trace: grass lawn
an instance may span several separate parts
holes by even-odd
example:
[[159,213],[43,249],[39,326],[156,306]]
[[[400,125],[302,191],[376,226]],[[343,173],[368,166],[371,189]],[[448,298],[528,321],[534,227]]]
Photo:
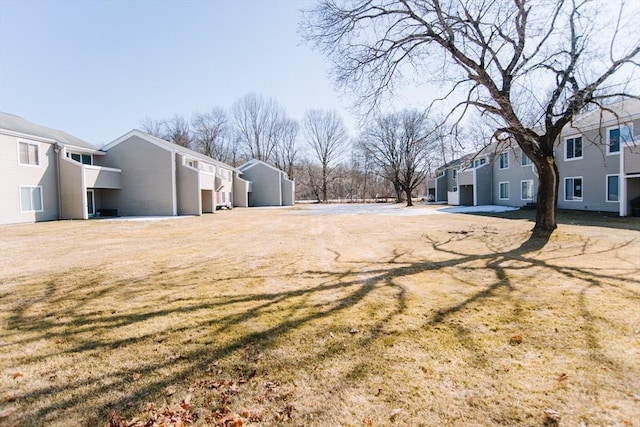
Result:
[[548,240],[528,238],[532,224],[526,214],[506,217],[452,214],[399,216],[370,214],[308,215],[311,205],[287,209],[237,209],[207,216],[150,222],[98,220],[54,222],[0,227],[0,426],[105,426],[144,425],[150,420],[172,426],[189,421],[196,425],[399,426],[522,425],[640,426],[640,220],[571,215]]

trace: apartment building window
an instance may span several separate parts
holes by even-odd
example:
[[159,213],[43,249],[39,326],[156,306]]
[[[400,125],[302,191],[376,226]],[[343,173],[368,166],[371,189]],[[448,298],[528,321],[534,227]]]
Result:
[[570,177],[565,179],[565,201],[581,201],[582,199],[583,190],[582,181],[582,177]]
[[474,167],[476,168],[486,163],[486,158],[481,158],[479,159],[475,159],[474,162]]
[[525,180],[521,181],[521,199],[524,200],[533,200],[534,196],[534,184],[533,180]]
[[71,159],[86,165],[93,165],[92,156],[93,155],[76,153],[71,152],[67,152],[66,154],[68,158],[72,158]]
[[452,178],[455,180],[457,177],[457,169],[453,169],[452,172]]
[[500,153],[499,158],[499,168],[502,169],[507,169],[509,166],[509,153],[507,152],[503,152],[505,153]]
[[632,125],[624,125],[619,127],[613,128],[609,128],[607,134],[607,153],[612,154],[619,153],[620,149],[620,142],[630,142],[632,139],[633,130]]
[[526,154],[522,153],[521,160],[521,166],[528,166],[532,164],[532,162],[531,160]]
[[24,165],[39,165],[39,153],[38,144],[32,143],[23,142],[19,142],[19,164]]
[[20,194],[21,212],[43,212],[42,187],[38,186],[20,186]]
[[607,175],[606,180],[607,198],[607,202],[619,202],[619,175]]
[[508,200],[509,198],[509,194],[510,190],[509,186],[509,182],[500,182],[499,185],[499,199],[502,200]]
[[565,158],[566,160],[582,158],[582,137],[575,137],[573,138],[567,138],[565,141]]

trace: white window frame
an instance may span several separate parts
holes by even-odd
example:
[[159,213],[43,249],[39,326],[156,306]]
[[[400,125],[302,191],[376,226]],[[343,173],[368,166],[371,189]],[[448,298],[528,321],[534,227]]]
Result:
[[521,165],[522,167],[531,166],[533,163],[531,159],[523,152],[521,154]]
[[[498,161],[499,169],[504,170],[504,169],[508,169],[510,165],[509,152],[507,151],[499,154]],[[503,155],[505,160],[503,163]]]
[[[633,123],[629,123],[627,124],[621,124],[617,126],[608,127],[606,130],[606,155],[618,155],[622,149],[624,143],[628,142],[633,140]],[[616,129],[620,130],[619,135],[618,151],[613,152],[609,150],[611,149],[610,131]],[[623,139],[622,129],[625,128],[629,130],[628,139]]]
[[[619,203],[620,197],[620,175],[618,174],[607,174],[605,178],[605,201],[609,203]],[[618,200],[610,200],[609,197],[609,178],[612,177],[616,177],[618,181],[618,187],[617,192]]]
[[[23,140],[17,140],[17,147],[18,165],[22,166],[33,167],[41,167],[41,146],[38,142]],[[36,147],[36,164],[26,163],[22,163],[20,156],[20,144],[26,144],[27,146],[32,145]],[[29,151],[27,148],[27,154]]]
[[[510,182],[508,181],[501,181],[503,182],[499,182],[498,191],[498,196],[499,200],[510,200]],[[503,184],[506,184],[506,193],[507,197],[502,197],[502,188]]]
[[[85,165],[94,165],[93,156],[92,154],[83,153],[71,151],[67,151],[66,154],[67,158],[68,158],[75,161]],[[90,163],[85,163],[81,160],[83,156],[88,156],[89,158]],[[76,160],[71,156],[79,156],[80,160]]]
[[[582,176],[573,176],[571,177],[565,177],[563,181],[564,187],[563,185],[564,191],[564,201],[571,202],[579,202],[583,201],[584,195],[584,180]],[[580,179],[581,181],[581,189],[580,187],[581,196],[578,198],[567,199],[567,181],[571,179],[572,180]]]
[[[584,142],[582,136],[578,135],[574,136],[565,138],[564,143],[564,160],[566,161],[570,161],[583,159],[584,151]],[[575,156],[575,142],[578,138],[580,139],[581,147],[581,152],[579,157]],[[574,156],[572,157],[568,157],[567,154],[568,143],[569,143],[570,139],[574,145],[573,152],[574,150]]]
[[485,157],[480,157],[482,158],[474,159],[474,168],[477,168],[487,163],[485,162],[487,161]]
[[[19,185],[20,211],[22,213],[39,212],[43,212],[44,208],[43,195],[42,186]],[[23,189],[30,189],[32,193],[35,188],[39,189],[40,201],[40,205],[41,209],[38,210],[34,209],[25,209],[22,202],[22,193]],[[30,200],[33,201],[33,195],[31,194]]]
[[[521,180],[520,183],[521,183],[520,187],[521,191],[521,200],[526,201],[530,201],[534,200],[534,181],[532,180]],[[531,188],[531,197],[529,198],[525,198],[523,192],[523,184],[525,183],[529,183]]]

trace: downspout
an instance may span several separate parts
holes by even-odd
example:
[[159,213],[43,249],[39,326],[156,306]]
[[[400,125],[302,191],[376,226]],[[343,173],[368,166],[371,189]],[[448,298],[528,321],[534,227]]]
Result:
[[56,163],[56,191],[58,208],[58,212],[57,219],[60,220],[62,219],[62,209],[61,190],[60,186],[61,182],[60,161],[61,150],[61,146],[56,142],[54,146],[54,151],[56,160],[55,165]]
[[619,170],[619,201],[618,199],[619,207],[619,216],[623,217],[628,215],[627,186],[627,179],[625,178],[624,157],[625,147],[626,143],[621,143],[619,159],[620,159]]

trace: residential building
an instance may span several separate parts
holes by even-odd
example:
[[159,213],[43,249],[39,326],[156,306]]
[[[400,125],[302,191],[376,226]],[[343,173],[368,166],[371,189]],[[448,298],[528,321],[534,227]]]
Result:
[[[236,180],[236,206],[256,207],[259,206],[293,206],[295,199],[295,185],[294,181],[288,179],[286,173],[264,162],[254,159],[238,167],[238,177]],[[241,181],[250,182],[250,186]]]
[[61,219],[85,219],[96,214],[97,201],[107,194],[120,191],[121,186],[121,169],[102,166],[101,162],[105,154],[89,143],[59,130],[38,125],[20,117],[0,112],[0,224],[42,221]]
[[202,154],[138,130],[133,130],[102,148],[106,155],[103,162],[107,165],[122,168],[122,187],[119,192],[110,194],[104,205],[124,216],[135,216],[146,215],[157,216],[198,215],[215,212],[218,207],[232,207],[232,188],[234,168]]
[[[640,196],[640,100],[630,99],[610,106],[603,110],[591,111],[580,115],[569,125],[564,128],[555,149],[555,155],[560,177],[558,207],[562,209],[590,210],[616,212],[623,216],[633,213],[630,202]],[[492,204],[519,207],[536,204],[538,189],[538,176],[535,166],[518,147],[492,144],[481,151],[449,163],[436,170],[436,175],[427,180],[427,190],[430,200],[456,205],[475,205]],[[447,189],[446,200],[442,188],[445,184]]]

